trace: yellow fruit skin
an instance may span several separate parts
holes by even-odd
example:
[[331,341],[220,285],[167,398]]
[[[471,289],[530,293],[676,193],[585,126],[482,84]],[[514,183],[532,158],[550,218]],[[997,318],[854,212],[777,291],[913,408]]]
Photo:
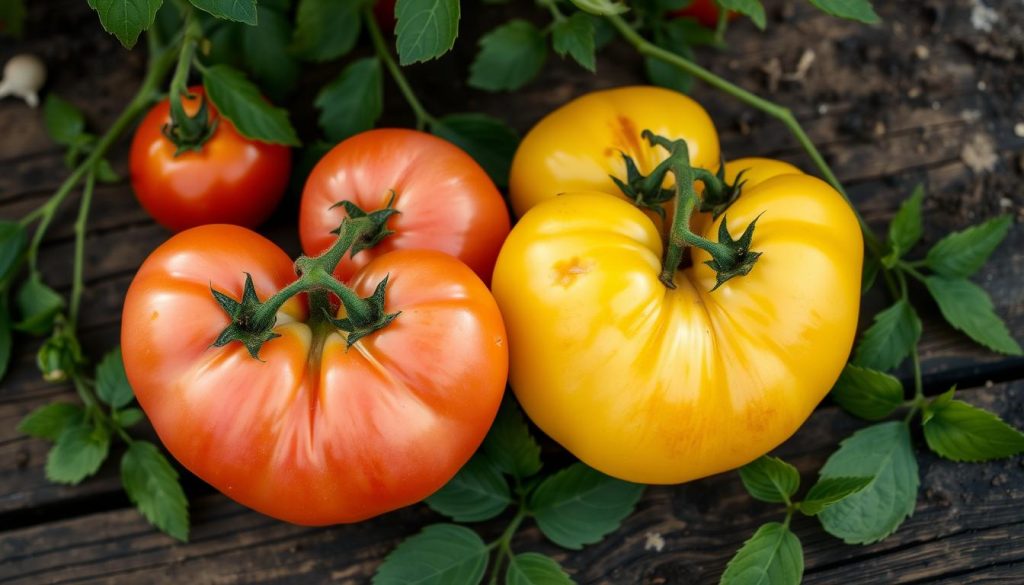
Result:
[[680,93],[657,87],[635,86],[593,92],[573,100],[546,116],[525,136],[516,153],[511,168],[509,192],[514,211],[520,217],[533,206],[560,193],[579,191],[597,191],[622,195],[609,175],[625,178],[625,167],[621,154],[625,153],[633,158],[642,174],[647,174],[668,155],[664,149],[652,147],[640,135],[646,129],[670,139],[686,139],[691,165],[717,171],[720,164],[719,140],[713,123],[705,110],[695,101]]
[[[531,208],[515,226],[499,255],[492,285],[509,333],[511,386],[528,415],[544,431],[587,464],[609,475],[634,482],[663,484],[683,482],[736,468],[771,450],[792,435],[832,387],[847,360],[855,334],[859,308],[863,244],[859,225],[847,202],[830,186],[783,162],[744,158],[726,166],[731,181],[741,169],[748,169],[741,197],[727,210],[729,232],[736,238],[760,213],[751,248],[763,254],[748,275],[733,278],[711,293],[716,280],[706,252],[692,249],[692,264],[677,271],[674,290],[661,284],[662,237],[651,218],[621,198],[591,191],[529,201]],[[704,237],[716,241],[721,220],[702,215],[694,219]],[[563,177],[565,185],[599,183],[597,164],[591,176]],[[579,151],[585,143],[608,143],[608,138],[595,135],[572,147]],[[593,110],[616,102],[603,98],[585,109]],[[554,171],[542,166],[538,174],[550,177]],[[519,195],[525,197],[520,176]]]

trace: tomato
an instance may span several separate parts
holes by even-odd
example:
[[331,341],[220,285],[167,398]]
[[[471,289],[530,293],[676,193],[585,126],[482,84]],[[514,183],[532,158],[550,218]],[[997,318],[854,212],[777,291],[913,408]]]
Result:
[[335,146],[314,168],[305,185],[300,210],[300,235],[304,252],[314,256],[329,247],[337,237],[333,234],[347,214],[343,207],[335,205],[341,201],[351,201],[367,212],[386,207],[394,194],[393,207],[400,212],[389,219],[386,227],[394,232],[372,248],[358,253],[354,258],[348,256],[337,266],[336,275],[343,280],[376,257],[395,249],[433,249],[455,256],[472,268],[485,282],[489,282],[497,254],[509,230],[509,216],[504,199],[484,170],[467,154],[447,141],[422,132],[402,129],[378,129],[356,135]]
[[533,206],[560,193],[574,191],[597,191],[619,194],[619,190],[610,177],[626,178],[622,153],[632,157],[645,175],[667,156],[664,150],[651,147],[641,139],[641,132],[646,129],[670,139],[683,139],[687,141],[692,165],[715,172],[720,167],[719,137],[708,114],[697,102],[682,94],[663,88],[637,86],[593,92],[573,100],[549,114],[530,130],[521,143],[513,160],[509,190],[514,212],[520,216]]
[[750,248],[762,253],[749,274],[729,279],[715,291],[716,274],[704,249],[691,248],[692,262],[674,273],[674,289],[660,282],[664,240],[652,219],[624,200],[598,192],[570,193],[538,203],[515,225],[498,258],[492,286],[509,332],[511,385],[526,412],[541,429],[589,465],[616,477],[642,483],[677,483],[736,468],[771,450],[793,434],[837,380],[849,354],[857,324],[863,244],[857,221],[847,202],[827,184],[784,163],[748,158],[727,164],[726,181],[733,184],[739,171],[747,169],[739,198],[717,220],[701,213],[699,235],[716,241],[720,224],[727,218],[729,231],[736,235],[759,216]]
[[419,501],[444,485],[471,456],[486,434],[499,405],[507,377],[507,346],[501,315],[485,284],[459,260],[435,251],[401,250],[379,256],[356,273],[348,284],[364,298],[382,278],[390,274],[385,298],[387,312],[402,311],[389,325],[361,338],[346,350],[346,335],[324,321],[312,326],[305,294],[290,299],[278,312],[274,338],[266,342],[254,360],[241,343],[210,346],[230,321],[211,294],[211,288],[240,299],[246,272],[250,274],[260,300],[296,280],[291,261],[281,249],[258,234],[236,226],[208,225],[181,232],[156,249],[140,268],[126,296],[121,334],[125,369],[137,397],[165,446],[185,467],[233,499],[260,512],[293,523],[317,525],[357,521]]
[[395,11],[395,0],[375,0],[373,7],[374,17],[380,27],[386,30],[393,30],[396,24]]
[[[720,10],[715,0],[692,0],[687,6],[670,12],[670,16],[679,17],[687,17],[694,18],[702,25],[708,28],[716,28]],[[737,16],[735,12],[730,11],[727,16],[728,20],[732,21]]]
[[[143,119],[134,136],[130,153],[130,179],[137,198],[142,206],[159,223],[173,232],[209,223],[226,223],[254,227],[268,218],[278,204],[287,186],[291,165],[291,153],[289,147],[250,140],[240,134],[229,120],[219,117],[213,104],[207,100],[211,120],[218,120],[212,136],[197,150],[187,150],[175,155],[177,146],[164,136],[162,128],[170,122],[170,101],[166,99],[153,107]],[[183,98],[186,113],[192,117],[199,110],[200,100]],[[193,87],[188,91],[199,96],[203,95],[202,87]]]

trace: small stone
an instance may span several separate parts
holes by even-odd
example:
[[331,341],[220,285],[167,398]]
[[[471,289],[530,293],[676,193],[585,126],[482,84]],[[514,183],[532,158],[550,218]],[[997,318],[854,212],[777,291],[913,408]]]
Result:
[[909,90],[908,89],[907,96],[910,98],[916,98],[920,96],[922,92],[921,88],[917,87],[914,87]]
[[914,53],[917,58],[921,60],[927,60],[930,56],[930,51],[927,46],[923,45],[917,45],[914,50]]
[[657,532],[650,531],[645,534],[645,539],[644,550],[649,551],[661,552],[665,548],[666,543],[663,537]]
[[936,111],[937,111],[942,108],[941,107],[941,102],[937,101],[933,101],[931,104],[931,108]]
[[1008,476],[1004,473],[1000,473],[1000,474],[994,477],[991,482],[991,485],[995,487],[1001,486],[1006,484],[1009,480]]
[[987,86],[986,82],[982,80],[977,83],[977,89],[980,91],[985,91],[987,90]]
[[1014,125],[1014,134],[1018,137],[1024,138],[1024,122],[1019,122]]
[[974,135],[971,140],[964,144],[960,154],[961,160],[976,174],[984,173],[993,171],[999,159],[995,151],[995,147],[991,137],[986,134],[979,133]]
[[826,104],[819,104],[817,107],[817,113],[820,115],[826,115],[829,110],[829,106]]
[[990,380],[986,380],[985,383],[985,387],[987,388],[991,388],[995,386],[994,381]]
[[1010,198],[1006,197],[1001,197],[999,203],[1000,207],[1004,210],[1010,210],[1013,206],[1013,202]]

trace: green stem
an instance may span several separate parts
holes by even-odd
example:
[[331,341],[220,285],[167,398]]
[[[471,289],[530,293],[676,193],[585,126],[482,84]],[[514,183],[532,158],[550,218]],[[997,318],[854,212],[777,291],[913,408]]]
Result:
[[87,176],[82,198],[80,202],[79,211],[74,227],[75,239],[73,274],[69,314],[70,329],[75,330],[77,326],[80,303],[83,289],[84,248],[88,216],[95,187],[95,171],[90,171]]
[[40,223],[34,235],[28,251],[28,259],[31,272],[37,272],[36,261],[40,244],[58,208],[83,178],[92,171],[117,140],[137,118],[149,108],[155,99],[160,85],[174,62],[175,52],[168,49],[154,55],[150,55],[146,76],[136,94],[119,116],[98,141],[88,157],[79,164],[51,197],[44,204],[21,220],[22,225],[28,225],[39,218]]
[[557,23],[566,20],[565,16],[558,7],[556,0],[536,0],[537,5],[548,10],[551,15],[554,22]]
[[382,60],[389,71],[391,76],[398,87],[417,118],[416,126],[418,130],[422,130],[428,126],[436,125],[437,121],[423,106],[416,96],[400,68],[391,55],[390,50],[370,9],[366,9],[363,14],[365,25],[370,34],[378,58]]
[[506,557],[512,559],[511,545],[511,541],[519,527],[528,514],[524,507],[521,504],[516,514],[498,539],[489,544],[489,548],[496,549],[496,554],[490,575],[489,583],[493,585],[497,585],[499,581],[500,570]]
[[728,23],[728,15],[729,11],[719,7],[719,11],[714,34],[714,44],[718,47],[724,47],[725,43],[724,39]]
[[912,350],[911,354],[914,382],[914,397],[911,403],[911,408],[905,417],[904,422],[909,424],[910,421],[917,412],[924,407],[926,401],[923,391],[923,378],[919,352],[916,344]]
[[[827,181],[845,198],[849,200],[844,188],[818,150],[802,128],[790,110],[744,89],[720,77],[685,58],[663,49],[651,43],[644,38],[618,15],[607,15],[607,19],[620,33],[629,42],[635,47],[640,54],[655,58],[674,66],[698,79],[779,120],[787,127],[804,149]],[[861,227],[868,249],[878,255],[881,249],[881,244],[857,210],[852,209]]]

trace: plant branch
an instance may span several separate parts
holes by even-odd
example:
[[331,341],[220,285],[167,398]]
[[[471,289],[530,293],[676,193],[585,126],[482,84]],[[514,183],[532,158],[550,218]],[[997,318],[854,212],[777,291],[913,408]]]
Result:
[[73,280],[70,299],[69,320],[71,329],[75,330],[77,326],[80,303],[83,290],[83,278],[84,248],[88,216],[95,187],[96,175],[95,170],[90,170],[87,174],[82,198],[80,202],[78,215],[74,227],[75,240],[73,274]]
[[370,9],[366,9],[363,13],[365,25],[370,34],[378,58],[383,61],[391,76],[403,95],[408,104],[414,112],[417,119],[416,126],[418,130],[422,130],[428,126],[436,124],[437,120],[423,106],[415,94],[404,75],[392,56],[390,50]]
[[[807,153],[823,176],[844,198],[849,199],[842,185],[820,153],[803,129],[790,110],[744,89],[732,83],[687,59],[658,47],[644,38],[618,15],[607,15],[606,18],[619,32],[641,54],[655,58],[673,66],[736,98],[742,102],[763,112],[781,121],[790,131]],[[868,249],[878,255],[881,249],[881,244],[857,210],[851,206],[863,232]]]

